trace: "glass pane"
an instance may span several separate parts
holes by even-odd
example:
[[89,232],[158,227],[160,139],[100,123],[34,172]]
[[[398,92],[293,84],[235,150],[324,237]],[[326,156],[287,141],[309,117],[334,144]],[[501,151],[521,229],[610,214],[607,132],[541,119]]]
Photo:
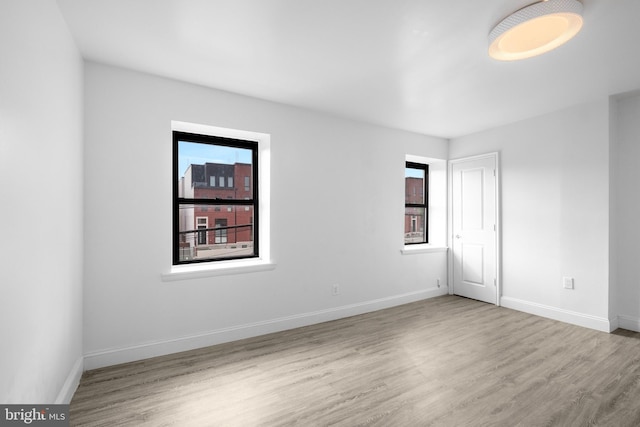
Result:
[[233,205],[215,206],[207,205],[182,204],[179,208],[179,261],[204,260],[213,260],[222,258],[245,257],[255,255],[254,248],[254,241],[253,206]]
[[423,243],[426,241],[425,236],[426,236],[425,229],[425,208],[405,208],[404,240],[405,244],[416,243]]
[[413,203],[422,204],[424,203],[425,173],[424,169],[408,168],[405,168],[405,203]]
[[[252,178],[252,149],[230,147],[201,143],[178,141],[178,163],[179,197],[191,199],[196,198],[253,199]],[[237,186],[237,182],[245,185]]]

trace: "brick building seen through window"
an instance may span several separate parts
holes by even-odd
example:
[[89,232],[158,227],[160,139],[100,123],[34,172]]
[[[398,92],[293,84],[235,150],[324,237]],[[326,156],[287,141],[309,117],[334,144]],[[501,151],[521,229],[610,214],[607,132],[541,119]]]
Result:
[[[181,205],[179,213],[182,230],[203,230],[192,233],[181,234],[180,243],[184,259],[196,259],[208,257],[215,258],[214,253],[227,256],[250,255],[253,251],[253,206],[216,204],[216,205],[199,204]],[[228,164],[212,163],[191,164],[180,179],[178,187],[178,197],[187,199],[248,200],[253,198],[252,178],[252,165],[243,163]]]
[[428,175],[429,167],[425,164],[406,162],[405,173],[405,207],[404,230],[404,238],[405,244],[416,244],[428,242],[428,196],[427,192],[428,186]]

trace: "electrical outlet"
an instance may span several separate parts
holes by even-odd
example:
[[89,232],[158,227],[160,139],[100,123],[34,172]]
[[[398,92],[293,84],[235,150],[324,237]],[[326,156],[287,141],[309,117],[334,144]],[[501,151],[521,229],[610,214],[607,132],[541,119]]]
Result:
[[339,284],[333,284],[332,289],[332,295],[336,296],[337,295],[340,293],[340,288]]
[[563,285],[564,289],[574,289],[574,279],[571,277],[563,277]]

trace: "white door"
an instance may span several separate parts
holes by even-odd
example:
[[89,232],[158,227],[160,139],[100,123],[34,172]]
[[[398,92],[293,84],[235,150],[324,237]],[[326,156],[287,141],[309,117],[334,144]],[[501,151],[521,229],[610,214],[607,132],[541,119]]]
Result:
[[497,152],[488,155],[450,161],[451,179],[451,219],[452,279],[454,294],[494,304],[498,304],[498,277],[497,232],[498,228],[497,201]]

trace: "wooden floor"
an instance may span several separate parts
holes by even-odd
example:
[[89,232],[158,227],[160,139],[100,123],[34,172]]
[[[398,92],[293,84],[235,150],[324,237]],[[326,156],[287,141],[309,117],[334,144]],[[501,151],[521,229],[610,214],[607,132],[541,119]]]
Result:
[[252,339],[86,372],[70,405],[71,426],[350,426],[640,426],[640,334],[623,331],[607,334],[453,296],[444,296],[377,312]]

